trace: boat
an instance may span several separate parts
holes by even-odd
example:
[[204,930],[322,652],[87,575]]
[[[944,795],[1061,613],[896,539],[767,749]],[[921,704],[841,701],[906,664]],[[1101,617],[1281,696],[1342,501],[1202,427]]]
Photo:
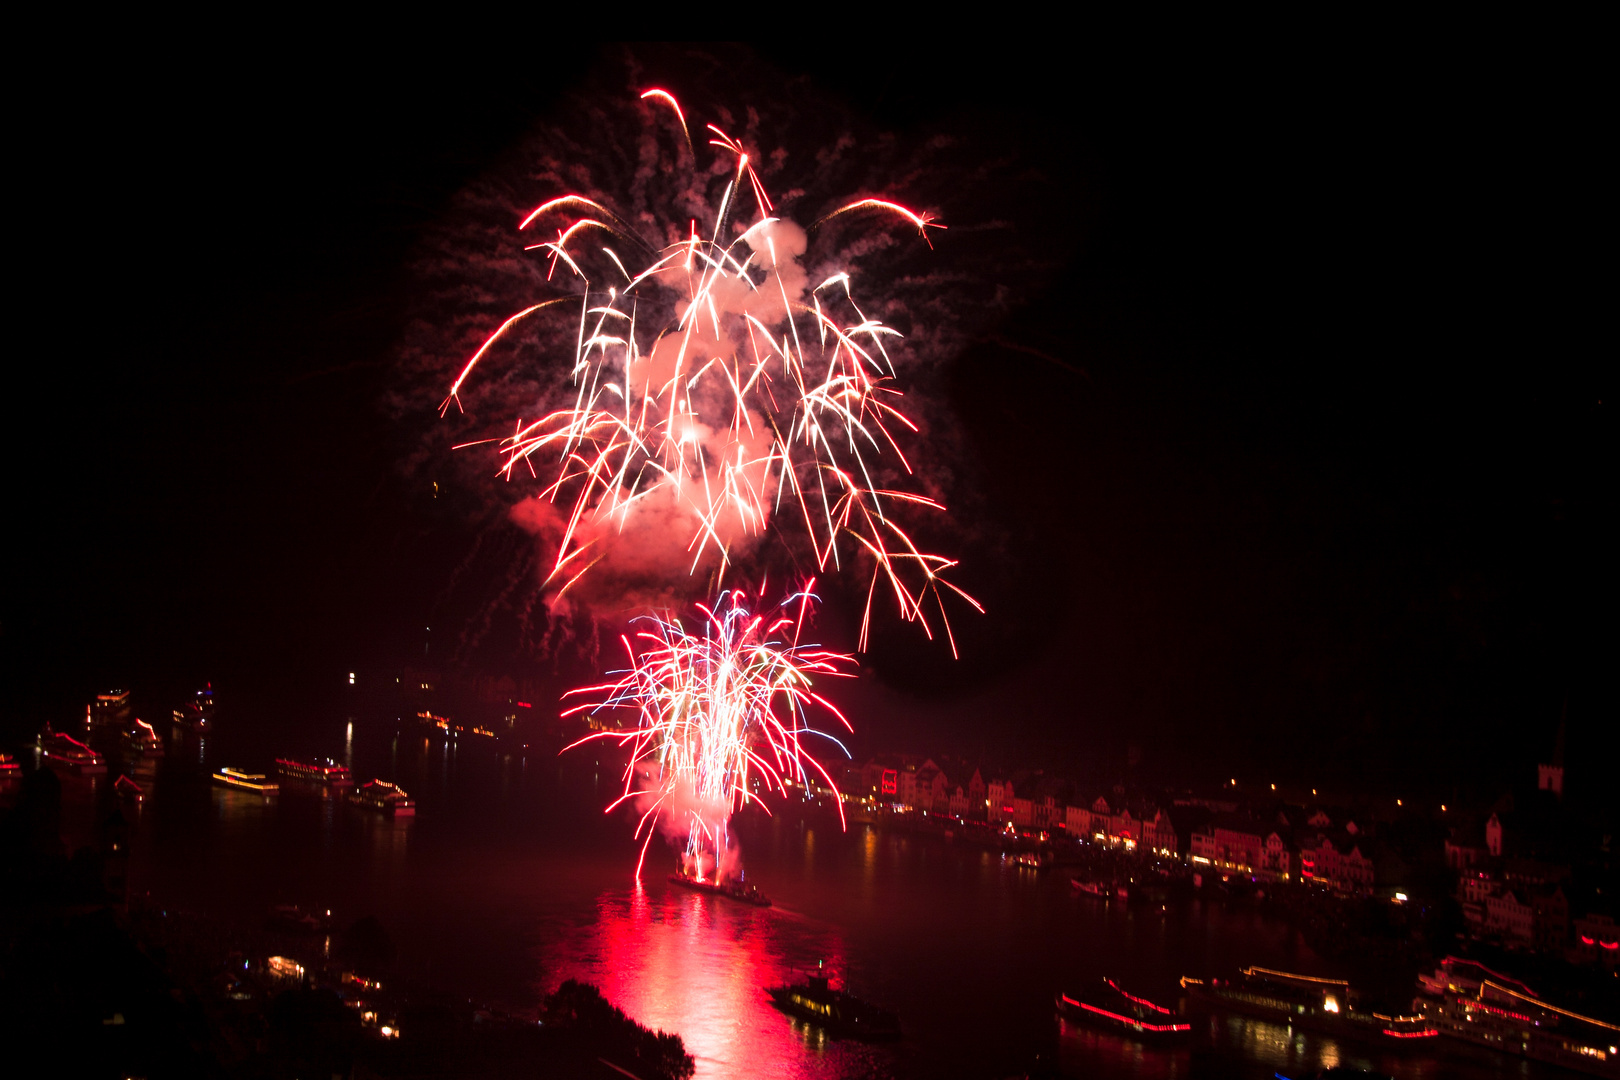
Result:
[[277,758],[276,763],[279,772],[286,778],[330,786],[342,786],[352,784],[352,776],[349,769],[328,758],[312,762],[304,762],[289,758]]
[[21,779],[22,771],[20,765],[11,754],[0,753],[0,783],[13,780]]
[[288,933],[319,936],[329,933],[331,929],[330,910],[326,911],[324,916],[308,912],[296,905],[282,904],[272,906],[266,914],[265,924],[268,929]]
[[1438,1035],[1434,1025],[1421,1014],[1403,1015],[1362,1009],[1347,980],[1303,975],[1253,966],[1240,969],[1237,979],[1203,980],[1185,977],[1180,981],[1194,1005],[1253,1016],[1311,1031],[1394,1048]]
[[671,884],[701,892],[723,896],[760,907],[771,907],[771,901],[756,886],[733,880],[719,881],[709,881],[691,876],[682,872],[674,872],[667,877]]
[[1113,887],[1107,884],[1075,878],[1071,878],[1071,886],[1082,894],[1096,897],[1102,899],[1110,899],[1113,895]]
[[1601,1076],[1620,1077],[1620,1025],[1565,1009],[1543,999],[1525,983],[1495,971],[1476,961],[1447,956],[1431,974],[1418,974],[1419,996],[1415,1004],[1439,1034],[1502,1052]]
[[173,722],[178,726],[186,728],[198,734],[207,734],[213,727],[214,707],[211,683],[200,690],[181,708],[173,710]]
[[129,757],[144,758],[162,757],[165,752],[163,740],[156,733],[152,725],[137,719],[134,726],[123,734],[122,741],[125,752]]
[[279,785],[264,774],[255,774],[232,768],[226,767],[213,774],[213,778],[216,783],[251,791],[268,796],[279,794]]
[[87,731],[108,730],[115,732],[123,730],[128,724],[130,712],[130,691],[121,689],[98,694],[95,700],[87,707],[86,725]]
[[900,1024],[895,1014],[864,1001],[851,994],[830,988],[830,976],[824,972],[818,971],[808,975],[806,982],[769,988],[767,992],[777,1008],[791,1015],[822,1027],[834,1036],[868,1040],[896,1039],[901,1036]]
[[401,787],[375,778],[347,794],[348,801],[360,807],[378,812],[391,817],[413,816],[415,812],[414,802]]
[[103,757],[83,743],[64,733],[56,733],[48,724],[39,736],[37,745],[44,760],[54,767],[75,775],[88,776],[105,774],[107,770]]
[[1124,991],[1112,978],[1104,978],[1099,985],[1094,985],[1073,997],[1060,992],[1055,1001],[1057,1012],[1066,1020],[1101,1028],[1141,1041],[1178,1043],[1190,1039],[1191,1025],[1178,1011]]
[[135,803],[145,802],[145,790],[127,775],[121,775],[114,785],[114,791],[127,801]]

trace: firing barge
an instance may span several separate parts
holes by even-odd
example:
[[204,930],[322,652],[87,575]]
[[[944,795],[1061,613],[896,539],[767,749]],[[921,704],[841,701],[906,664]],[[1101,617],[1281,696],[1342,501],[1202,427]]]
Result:
[[668,880],[671,884],[701,892],[723,896],[760,907],[771,907],[771,901],[756,886],[736,881],[708,881],[679,872],[669,874]]
[[1100,986],[1095,985],[1073,997],[1059,992],[1055,1002],[1057,1012],[1065,1020],[1105,1029],[1139,1041],[1178,1044],[1190,1039],[1191,1026],[1185,1016],[1175,1010],[1122,990],[1113,979],[1105,978]]
[[778,1009],[821,1027],[834,1036],[872,1041],[894,1039],[901,1037],[901,1028],[896,1015],[843,991],[830,988],[830,976],[821,971],[808,975],[806,982],[769,988],[767,992]]

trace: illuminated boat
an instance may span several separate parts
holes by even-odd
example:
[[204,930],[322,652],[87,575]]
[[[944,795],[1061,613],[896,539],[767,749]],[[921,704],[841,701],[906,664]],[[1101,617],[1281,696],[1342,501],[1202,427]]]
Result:
[[1447,956],[1432,974],[1420,973],[1418,1007],[1441,1034],[1502,1052],[1601,1076],[1620,1077],[1620,1024],[1567,1010],[1543,999],[1526,984],[1473,961]]
[[0,782],[20,779],[22,770],[15,758],[11,754],[0,753]]
[[1071,878],[1071,886],[1080,894],[1092,896],[1102,899],[1110,899],[1113,895],[1113,889],[1111,885],[1093,881],[1084,880],[1080,878]]
[[1108,1030],[1140,1041],[1177,1043],[1190,1040],[1191,1026],[1184,1016],[1175,1010],[1122,990],[1113,979],[1104,978],[1100,986],[1094,986],[1074,997],[1059,992],[1055,1001],[1057,1012],[1066,1020]]
[[121,775],[114,785],[114,791],[127,801],[135,803],[144,802],[145,792],[129,775]]
[[54,767],[74,775],[87,776],[106,774],[107,769],[103,757],[83,743],[63,733],[55,733],[48,724],[38,738],[38,746],[44,760]]
[[377,779],[369,782],[348,793],[347,800],[357,806],[393,817],[413,816],[415,812],[414,802],[403,789],[394,784]]
[[213,727],[214,707],[211,683],[195,693],[193,699],[185,704],[182,708],[173,710],[173,722],[178,726],[186,728],[198,734],[207,734]]
[[1240,968],[1238,978],[1202,980],[1185,977],[1180,981],[1194,1005],[1248,1015],[1338,1037],[1356,1039],[1393,1048],[1419,1043],[1438,1034],[1434,1025],[1422,1015],[1395,1015],[1360,1009],[1348,981],[1304,975],[1257,967]]
[[164,744],[151,725],[137,719],[134,727],[123,734],[122,741],[125,752],[129,757],[151,758],[162,757],[165,752]]
[[277,769],[284,777],[329,786],[343,786],[352,784],[352,776],[348,767],[338,764],[329,758],[314,762],[302,762],[295,759],[286,758],[276,760]]
[[778,1009],[823,1028],[835,1036],[868,1040],[895,1039],[901,1037],[901,1028],[896,1015],[842,991],[831,989],[829,974],[817,972],[809,975],[806,982],[769,988],[767,992]]
[[731,880],[722,882],[708,881],[679,872],[669,874],[668,880],[672,884],[696,891],[723,896],[760,907],[771,907],[771,901],[754,885]]
[[296,905],[273,905],[266,914],[265,924],[268,929],[287,933],[318,936],[327,934],[331,931],[330,910],[326,911],[324,916],[308,912]]
[[251,791],[268,796],[279,794],[279,785],[264,774],[254,774],[232,768],[226,767],[213,774],[213,781],[219,784]]

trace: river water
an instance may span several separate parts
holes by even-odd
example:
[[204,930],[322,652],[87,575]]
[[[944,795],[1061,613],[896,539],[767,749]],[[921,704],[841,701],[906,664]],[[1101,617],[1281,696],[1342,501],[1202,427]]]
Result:
[[[600,812],[621,784],[614,764],[588,750],[508,758],[483,739],[459,744],[396,733],[393,722],[338,719],[223,729],[205,741],[172,733],[167,756],[148,775],[149,799],[132,812],[130,887],[159,903],[255,925],[272,902],[332,909],[337,926],[374,913],[393,936],[405,975],[515,1010],[531,1010],[566,977],[590,981],[639,1022],[681,1034],[703,1078],[1003,1077],[1058,1063],[1069,1076],[1294,1077],[1333,1063],[1380,1068],[1403,1077],[1551,1076],[1562,1073],[1482,1052],[1380,1059],[1359,1047],[1240,1017],[1199,1020],[1192,1049],[1160,1050],[1054,1020],[1053,994],[1108,975],[1157,1000],[1174,999],[1178,976],[1224,974],[1248,963],[1337,975],[1286,927],[1215,903],[1130,908],[1075,895],[1064,875],[1014,867],[996,853],[934,837],[885,832],[780,807],[772,817],[752,812],[736,822],[748,878],[775,900],[763,910],[669,886],[664,877],[673,860],[655,844],[641,882],[633,878],[638,850],[625,816]],[[210,785],[207,771],[225,764],[262,770],[277,752],[349,758],[358,778],[397,779],[418,801],[417,817],[392,823],[296,785],[273,800]],[[772,1009],[763,989],[822,963],[855,992],[899,1013],[907,1035],[897,1044],[871,1046],[829,1039]],[[105,783],[64,781],[65,823],[82,837],[108,799]]]

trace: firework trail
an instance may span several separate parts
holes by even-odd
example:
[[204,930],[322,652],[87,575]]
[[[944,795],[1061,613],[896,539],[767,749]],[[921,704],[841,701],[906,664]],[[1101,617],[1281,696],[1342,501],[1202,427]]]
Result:
[[778,214],[747,146],[712,124],[704,129],[716,160],[706,180],[700,173],[688,118],[673,95],[657,88],[640,95],[652,115],[679,132],[675,162],[692,176],[655,213],[646,196],[659,172],[644,141],[628,213],[601,192],[561,192],[526,211],[515,224],[527,254],[545,271],[540,294],[507,315],[470,353],[439,406],[440,416],[463,410],[465,394],[481,380],[506,378],[515,352],[539,323],[567,342],[543,367],[567,369],[539,398],[551,404],[459,447],[494,452],[499,476],[539,485],[511,514],[545,545],[544,583],[554,613],[591,573],[610,573],[623,593],[645,594],[644,583],[680,574],[708,596],[690,630],[669,601],[645,602],[635,635],[622,637],[631,665],[614,681],[572,692],[589,700],[563,714],[628,712],[634,723],[587,737],[614,740],[630,751],[623,794],[609,809],[634,802],[643,857],[655,829],[682,838],[687,872],[726,876],[729,816],[761,794],[818,776],[837,790],[804,741],[818,732],[807,719],[822,710],[850,725],[812,686],[813,678],[839,675],[850,657],[800,643],[814,602],[810,582],[769,613],[726,580],[769,533],[824,574],[853,569],[867,575],[858,649],[865,650],[879,590],[931,638],[939,627],[957,652],[946,606],[953,596],[983,610],[946,576],[956,561],[921,549],[904,520],[910,511],[943,512],[944,506],[920,487],[901,444],[919,428],[904,410],[893,354],[900,334],[857,301],[850,267],[818,263],[814,282],[804,263],[811,240],[849,222],[905,226],[932,248],[933,216],[878,197],[842,203],[804,229]]
[[685,838],[683,869],[697,877],[726,875],[728,817],[765,790],[786,794],[785,781],[807,784],[813,772],[835,788],[832,779],[804,745],[812,734],[844,748],[836,738],[809,725],[811,714],[824,711],[849,730],[843,714],[812,688],[815,677],[840,676],[852,657],[800,641],[815,599],[808,585],[772,611],[758,610],[757,601],[738,589],[726,590],[714,606],[698,605],[700,627],[692,631],[676,616],[648,617],[633,638],[621,637],[631,665],[614,681],[569,692],[590,699],[563,714],[628,712],[633,722],[622,731],[599,731],[580,742],[606,738],[630,749],[623,793],[607,810],[630,801],[642,812],[635,835],[643,840],[642,857],[661,818],[672,818],[669,831]]
[[[677,547],[688,574],[722,586],[735,558],[787,517],[809,539],[818,571],[834,572],[855,561],[870,567],[858,648],[866,648],[874,599],[881,585],[905,620],[917,622],[931,638],[938,625],[956,649],[945,604],[952,595],[979,604],[945,577],[956,561],[921,550],[895,512],[900,505],[943,511],[939,501],[882,478],[912,469],[897,438],[918,429],[903,411],[889,347],[900,334],[860,308],[848,272],[834,272],[812,286],[800,261],[810,241],[806,231],[778,216],[744,145],[711,124],[709,145],[729,164],[724,190],[703,229],[693,217],[684,238],[657,245],[603,201],[580,194],[561,194],[530,210],[517,229],[538,235],[524,248],[544,260],[549,286],[570,291],[511,313],[466,361],[439,409],[460,408],[462,390],[514,327],[543,312],[575,311],[568,402],[535,418],[515,420],[509,434],[461,444],[495,446],[506,479],[527,474],[543,485],[513,516],[554,543],[545,583],[557,601],[605,558],[667,563]],[[869,197],[842,206],[811,226],[845,215],[879,215],[914,226],[922,238],[944,225],[894,202]],[[642,95],[672,112],[691,157],[690,130],[677,101],[663,90]],[[753,207],[753,223],[742,223],[742,204]]]

